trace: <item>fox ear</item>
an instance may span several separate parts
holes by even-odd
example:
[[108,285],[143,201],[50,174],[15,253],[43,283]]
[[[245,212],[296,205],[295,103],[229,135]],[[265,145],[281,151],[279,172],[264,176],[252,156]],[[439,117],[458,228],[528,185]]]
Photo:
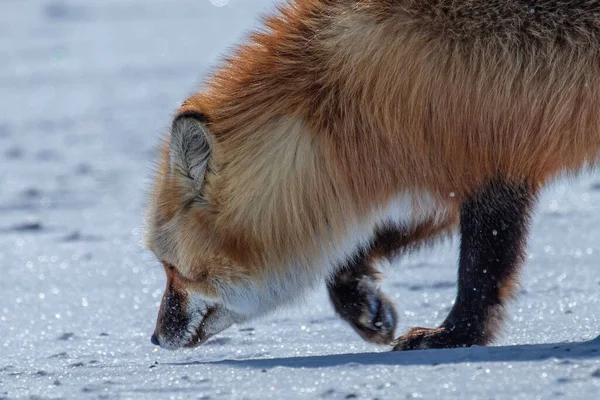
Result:
[[189,190],[192,198],[198,200],[202,200],[202,188],[207,170],[212,150],[211,136],[206,126],[208,119],[205,115],[198,113],[185,113],[176,117],[173,123],[171,131],[170,156],[170,163],[171,173],[176,175],[183,179]]

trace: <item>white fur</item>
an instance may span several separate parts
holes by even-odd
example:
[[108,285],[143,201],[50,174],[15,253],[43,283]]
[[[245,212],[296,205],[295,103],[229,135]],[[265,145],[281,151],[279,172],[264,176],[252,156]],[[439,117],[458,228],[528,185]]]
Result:
[[[209,319],[205,318],[208,308],[215,306],[215,302],[198,294],[188,293],[188,312],[190,319],[186,332],[167,343],[161,340],[161,346],[168,348],[177,348],[183,346],[193,338],[199,328],[203,330],[204,340],[237,322],[241,322],[264,314],[300,298],[302,294],[331,275],[361,248],[368,246],[377,228],[389,225],[400,228],[410,228],[429,221],[442,222],[448,211],[427,193],[415,194],[405,192],[395,197],[384,206],[374,207],[370,214],[357,221],[348,221],[345,235],[339,240],[321,238],[320,250],[312,254],[299,254],[283,268],[279,267],[265,268],[265,274],[260,281],[251,280],[233,285],[224,285],[220,288],[220,311],[212,314]],[[315,273],[315,264],[320,264],[321,268]]]
[[377,228],[388,226],[400,229],[404,228],[409,229],[430,221],[435,224],[443,222],[449,211],[441,204],[436,202],[430,194],[425,192],[417,194],[406,191],[396,196],[383,206],[373,207],[372,213],[362,220],[356,222],[349,227],[348,232],[339,243],[333,244],[325,253],[324,273],[327,277],[355,254],[358,249],[367,247],[370,243]]
[[[345,234],[341,240],[334,240],[330,238],[321,238],[320,251],[313,254],[299,254],[284,267],[266,268],[262,282],[249,281],[233,287],[222,287],[223,299],[227,307],[238,313],[250,318],[266,313],[282,305],[287,304],[300,297],[306,291],[330,276],[361,248],[366,248],[372,239],[376,228],[389,225],[400,228],[410,228],[429,221],[442,222],[447,214],[447,210],[427,193],[417,195],[406,192],[395,197],[383,207],[374,207],[371,214],[357,221],[349,221]],[[315,265],[322,266],[315,275]]]
[[[229,327],[236,322],[242,322],[229,310],[223,309],[220,305],[212,300],[205,298],[201,295],[188,291],[188,313],[190,320],[187,331],[192,333],[188,340],[188,342],[201,327],[203,339],[199,344],[214,335]],[[213,309],[210,314],[209,309]]]

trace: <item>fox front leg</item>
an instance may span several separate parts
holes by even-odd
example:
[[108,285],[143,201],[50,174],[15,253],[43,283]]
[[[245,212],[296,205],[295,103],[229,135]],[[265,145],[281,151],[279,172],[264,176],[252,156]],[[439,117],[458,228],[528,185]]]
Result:
[[357,333],[366,340],[379,344],[389,344],[393,341],[394,332],[398,319],[396,310],[392,302],[382,291],[379,284],[381,277],[375,265],[378,260],[385,259],[392,260],[401,255],[433,243],[438,239],[449,235],[457,224],[457,213],[448,213],[446,220],[431,220],[410,229],[400,229],[389,226],[376,230],[371,246],[366,250],[346,262],[337,272],[328,283],[328,289],[331,301],[337,313],[354,328]]
[[518,273],[523,259],[530,216],[535,200],[535,189],[521,183],[495,181],[482,188],[461,207],[460,228],[461,236],[457,299],[449,315],[438,328],[413,328],[397,339],[394,350],[467,347],[474,345],[486,345],[492,341],[500,328],[504,314],[504,305],[514,294],[517,284]]
[[381,290],[379,286],[379,273],[368,256],[363,255],[350,262],[337,272],[330,280],[327,285],[330,298],[335,310],[342,319],[349,323],[352,328],[364,339],[377,344],[388,345],[393,341],[395,329],[397,322],[397,313],[392,302]]

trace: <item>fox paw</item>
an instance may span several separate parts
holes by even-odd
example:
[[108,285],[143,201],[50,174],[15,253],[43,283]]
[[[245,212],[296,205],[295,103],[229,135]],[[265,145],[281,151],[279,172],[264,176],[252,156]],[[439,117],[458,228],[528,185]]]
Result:
[[347,320],[359,335],[364,339],[370,342],[383,345],[389,345],[394,339],[395,328],[397,323],[397,313],[393,304],[383,293],[377,290],[365,293],[363,298],[356,300],[360,305],[357,313]]
[[469,347],[476,343],[474,338],[469,335],[460,334],[460,332],[452,331],[444,327],[434,328],[427,328],[416,327],[408,329],[408,332],[398,338],[392,343],[394,346],[393,350],[397,351],[450,348]]
[[365,269],[361,270],[348,270],[339,272],[336,277],[328,286],[331,301],[336,311],[342,319],[349,323],[352,327],[363,339],[377,344],[388,345],[393,341],[397,320],[397,313],[392,302],[379,288],[376,270]]

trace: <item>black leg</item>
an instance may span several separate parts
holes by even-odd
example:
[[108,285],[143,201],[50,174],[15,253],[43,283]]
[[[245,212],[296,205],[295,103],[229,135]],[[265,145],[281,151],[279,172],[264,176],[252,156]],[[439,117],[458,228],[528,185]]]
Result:
[[379,344],[390,344],[394,339],[394,333],[397,322],[397,315],[393,303],[379,288],[380,275],[375,265],[377,261],[383,258],[389,258],[417,248],[444,234],[448,234],[456,223],[456,218],[449,216],[448,220],[443,223],[427,223],[410,230],[402,231],[388,227],[377,232],[370,249],[362,252],[354,258],[348,261],[328,282],[328,289],[331,301],[337,313],[354,328],[357,333],[366,340]]
[[460,255],[458,278],[458,292],[454,307],[440,327],[435,329],[413,328],[396,340],[395,350],[465,347],[476,344],[483,345],[490,343],[500,327],[503,317],[503,307],[506,301],[513,296],[517,284],[518,272],[523,260],[530,216],[535,200],[535,191],[526,185],[494,181],[480,190],[474,197],[462,205],[460,225],[461,236]]
[[348,322],[362,338],[368,341],[379,344],[390,344],[394,339],[394,333],[397,321],[397,314],[393,304],[378,287],[379,275],[377,269],[369,263],[365,257],[359,257],[336,274],[328,283],[328,291],[334,308],[341,318]]

